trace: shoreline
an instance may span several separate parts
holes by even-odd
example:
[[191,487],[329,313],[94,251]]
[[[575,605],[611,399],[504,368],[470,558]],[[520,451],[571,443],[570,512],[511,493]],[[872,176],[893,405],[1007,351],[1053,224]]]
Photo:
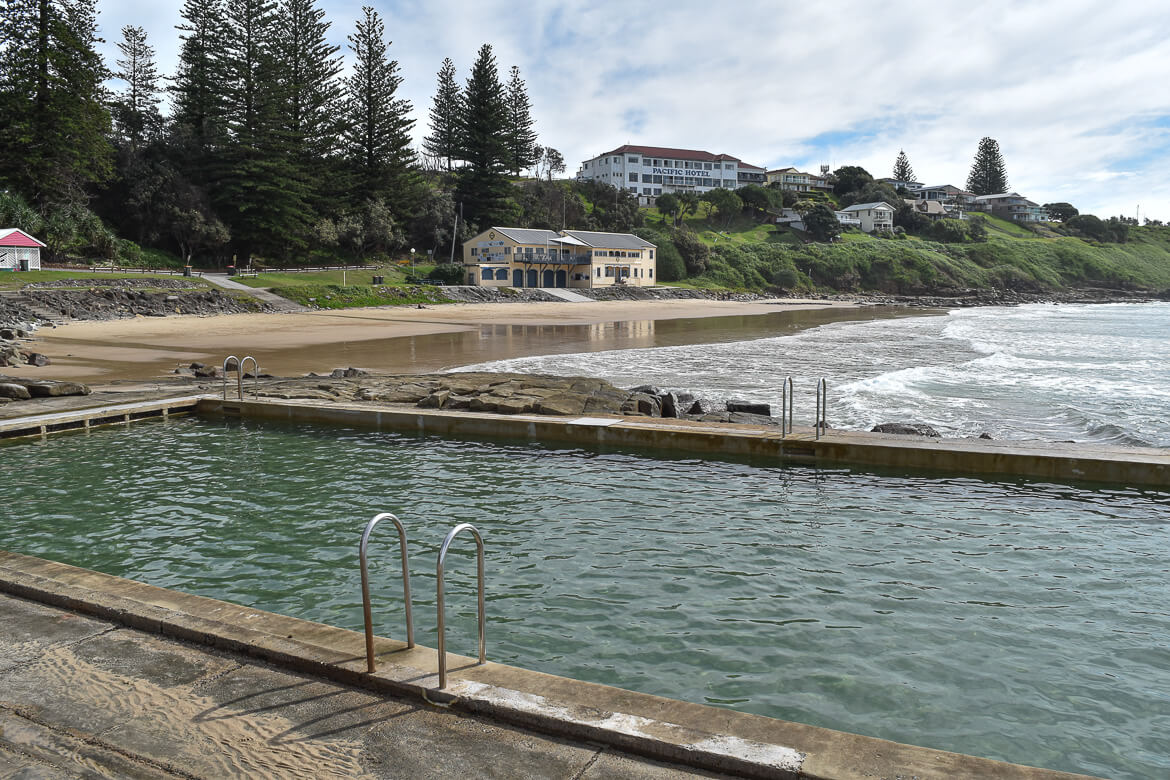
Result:
[[50,366],[18,371],[39,378],[76,380],[98,385],[118,380],[147,380],[167,375],[196,361],[216,366],[229,354],[257,356],[265,373],[294,376],[352,366],[390,373],[422,373],[488,361],[540,354],[730,340],[743,331],[771,326],[796,329],[842,320],[926,314],[903,307],[877,307],[842,301],[787,299],[748,302],[687,299],[580,303],[448,304],[420,308],[392,307],[300,312],[80,321],[36,331],[37,350],[50,357]]
[[50,357],[49,366],[16,370],[22,376],[80,381],[98,385],[124,380],[146,381],[166,376],[193,363],[217,365],[230,354],[256,356],[265,372],[281,376],[297,376],[351,366],[387,373],[427,373],[498,360],[540,355],[743,340],[840,321],[939,314],[953,308],[1041,303],[1110,303],[1160,300],[1156,294],[1084,289],[1055,294],[962,290],[955,297],[857,296],[720,300],[712,298],[621,299],[583,303],[552,302],[462,303],[287,312],[79,320],[37,330],[34,349]]

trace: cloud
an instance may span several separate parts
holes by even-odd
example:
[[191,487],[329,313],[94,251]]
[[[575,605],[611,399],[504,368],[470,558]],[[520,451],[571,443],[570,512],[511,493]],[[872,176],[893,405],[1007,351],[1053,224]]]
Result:
[[[767,167],[860,164],[878,176],[889,175],[898,149],[905,149],[921,181],[963,185],[980,137],[997,138],[1005,158],[1011,187],[1042,203],[1065,199],[1087,212],[1131,215],[1139,202],[1144,214],[1170,220],[1170,187],[1164,180],[1170,153],[1170,17],[1154,1],[1101,5],[1090,0],[1043,0],[1013,4],[893,3],[849,6],[749,0],[718,6],[692,0],[664,3],[567,0],[557,3],[448,0],[368,0],[382,15],[404,78],[401,94],[413,102],[418,139],[424,134],[439,65],[449,55],[464,79],[481,43],[491,43],[503,74],[515,63],[527,80],[541,143],[560,149],[573,172],[579,162],[627,142],[723,151]],[[119,26],[130,23],[145,26],[164,70],[171,72],[178,49],[178,3],[101,0],[107,59],[112,65]],[[335,43],[343,46],[364,3],[358,0],[323,1]]]

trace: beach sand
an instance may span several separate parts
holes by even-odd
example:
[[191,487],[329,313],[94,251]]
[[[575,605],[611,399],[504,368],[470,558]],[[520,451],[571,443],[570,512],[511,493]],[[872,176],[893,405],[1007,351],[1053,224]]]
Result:
[[686,300],[432,305],[426,308],[392,307],[272,314],[248,314],[207,317],[184,316],[77,322],[37,331],[37,349],[51,358],[51,365],[38,369],[13,369],[20,375],[79,380],[97,384],[118,379],[149,379],[195,362],[219,365],[228,354],[257,356],[263,370],[278,375],[292,376],[350,365],[383,372],[421,372],[527,355],[727,340],[755,324],[742,318],[766,320],[774,327],[777,314],[797,328],[833,321],[874,316],[851,303],[779,299],[765,302]]

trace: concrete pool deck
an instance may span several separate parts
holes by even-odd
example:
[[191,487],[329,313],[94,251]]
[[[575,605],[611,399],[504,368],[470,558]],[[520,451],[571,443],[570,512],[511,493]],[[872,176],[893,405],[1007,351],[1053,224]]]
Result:
[[429,648],[378,638],[379,671],[365,672],[364,637],[359,633],[173,591],[41,559],[0,551],[0,618],[7,630],[0,635],[0,769],[49,773],[99,772],[146,777],[307,776],[435,777],[462,774],[509,777],[671,777],[697,773],[784,778],[1071,778],[1080,776],[966,756],[617,689],[452,655],[449,688],[436,690],[436,654]]

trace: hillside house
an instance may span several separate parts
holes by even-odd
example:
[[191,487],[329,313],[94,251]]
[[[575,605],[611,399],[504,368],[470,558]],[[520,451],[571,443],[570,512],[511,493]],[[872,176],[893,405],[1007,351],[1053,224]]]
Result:
[[597,288],[615,285],[654,286],[656,273],[655,245],[631,234],[568,230],[557,232],[549,230],[505,227],[492,227],[464,243],[464,261],[468,285],[492,287],[535,288]]
[[37,270],[41,268],[40,249],[47,247],[44,243],[18,228],[0,228],[0,270],[20,271]]
[[1020,223],[1046,222],[1049,218],[1047,212],[1042,206],[1017,193],[1013,192],[979,196],[974,199],[974,207],[978,210]]
[[856,204],[842,209],[840,213],[844,213],[859,220],[860,226],[864,232],[871,233],[881,230],[893,230],[893,222],[894,208],[885,202],[873,202],[871,203]]

